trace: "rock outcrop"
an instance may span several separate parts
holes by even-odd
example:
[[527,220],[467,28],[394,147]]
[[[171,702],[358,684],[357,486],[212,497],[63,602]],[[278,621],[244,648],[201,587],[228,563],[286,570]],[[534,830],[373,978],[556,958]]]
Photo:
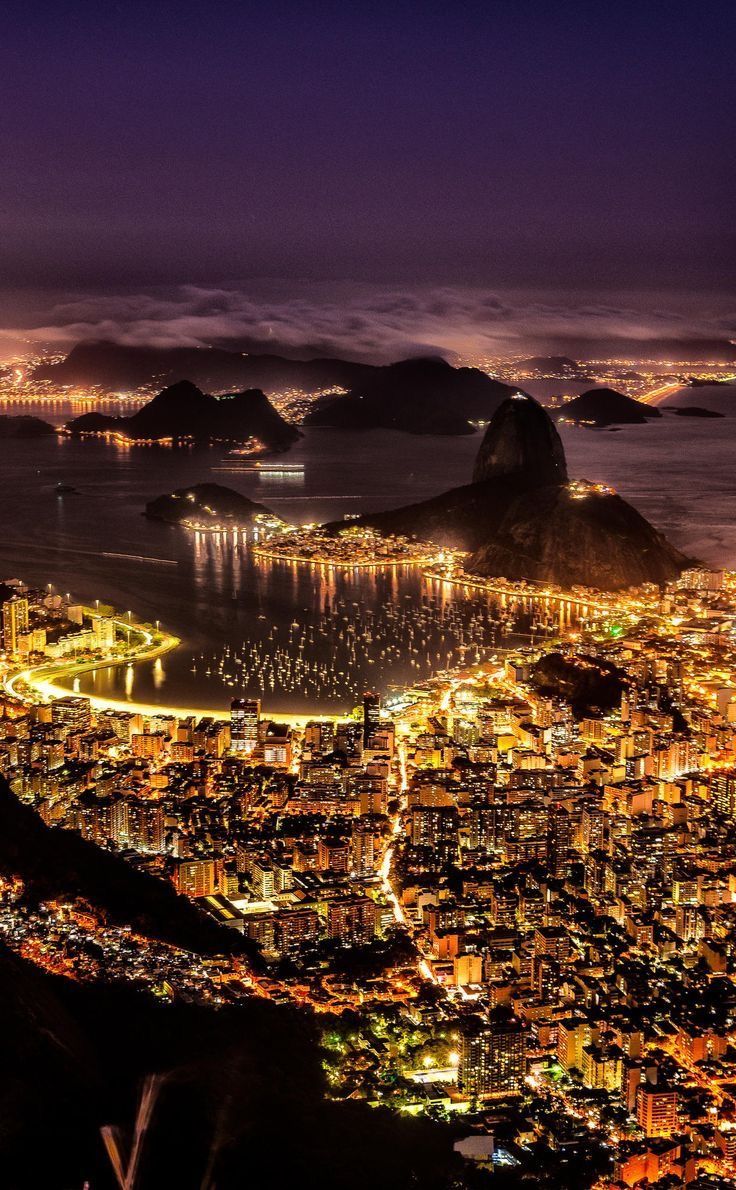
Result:
[[189,381],[181,381],[166,388],[130,418],[117,418],[95,413],[86,414],[70,422],[66,428],[73,434],[117,432],[133,439],[159,440],[164,439],[181,440],[186,439],[202,442],[226,441],[242,442],[255,437],[271,450],[284,450],[300,437],[299,431],[280,416],[262,391],[255,389],[215,397],[205,394]]
[[582,482],[569,482],[563,444],[546,411],[534,399],[513,397],[499,406],[480,447],[472,483],[411,506],[363,517],[359,521],[383,532],[411,535],[469,551],[466,569],[479,575],[551,583],[567,588],[578,585],[614,590],[649,583],[662,584],[676,577],[690,562],[630,505],[608,488]]
[[472,368],[454,368],[442,358],[408,360],[374,370],[344,396],[325,398],[305,420],[306,425],[362,430],[378,428],[396,429],[417,434],[467,434],[475,432],[473,422],[489,420],[502,401],[514,391],[510,386],[494,380],[480,370]]
[[517,393],[500,405],[487,430],[478,452],[473,473],[473,482],[502,478],[521,482],[527,487],[540,487],[549,484],[566,483],[568,478],[564,448],[556,428],[542,406],[530,397]]
[[646,424],[647,420],[661,418],[661,411],[653,406],[647,405],[616,390],[606,387],[599,387],[585,392],[563,405],[558,412],[558,417],[599,427],[621,424]]

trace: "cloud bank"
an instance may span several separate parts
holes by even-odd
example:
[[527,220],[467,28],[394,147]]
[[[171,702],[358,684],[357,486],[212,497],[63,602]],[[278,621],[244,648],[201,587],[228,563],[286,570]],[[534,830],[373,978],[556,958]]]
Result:
[[736,313],[723,298],[697,303],[653,295],[590,297],[581,294],[577,302],[538,294],[524,294],[463,287],[391,287],[261,282],[242,287],[182,286],[172,290],[68,297],[50,303],[28,326],[8,326],[0,332],[5,355],[11,354],[22,340],[61,351],[82,340],[107,339],[126,344],[164,347],[221,345],[247,350],[285,350],[291,354],[331,354],[383,362],[423,352],[466,358],[564,350],[580,357],[638,348],[644,356],[658,344],[687,347],[701,341],[703,356],[736,338]]

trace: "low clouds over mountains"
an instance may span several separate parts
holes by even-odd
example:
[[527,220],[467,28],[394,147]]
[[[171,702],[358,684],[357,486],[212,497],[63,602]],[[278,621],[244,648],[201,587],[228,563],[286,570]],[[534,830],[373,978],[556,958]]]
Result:
[[17,324],[7,301],[0,336],[0,354],[8,356],[33,342],[63,350],[84,339],[103,339],[138,345],[181,346],[223,345],[242,350],[277,351],[299,355],[338,355],[353,359],[386,362],[411,355],[433,353],[456,356],[563,352],[578,358],[612,356],[697,359],[735,359],[736,314],[722,297],[708,301],[647,295],[582,295],[575,306],[555,295],[497,292],[482,288],[448,287],[381,287],[362,284],[326,284],[259,281],[240,288],[191,286],[122,294],[82,294],[38,301]]

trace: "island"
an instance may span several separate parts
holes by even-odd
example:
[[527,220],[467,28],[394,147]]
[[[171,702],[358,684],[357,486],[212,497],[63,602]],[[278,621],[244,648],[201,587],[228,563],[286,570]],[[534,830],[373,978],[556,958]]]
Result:
[[[549,414],[532,398],[518,393],[497,408],[478,453],[471,483],[416,504],[356,518],[355,524],[376,528],[379,532],[413,537],[469,552],[464,569],[472,575],[557,584],[568,589],[580,585],[611,591],[652,582],[660,584],[673,580],[691,562],[607,485],[569,479],[563,444]],[[341,526],[337,523],[330,527],[337,532]]]
[[707,419],[712,418],[721,418],[726,417],[724,413],[717,410],[696,406],[672,407],[672,412],[677,416],[684,417],[703,418]]
[[55,429],[51,424],[33,416],[18,416],[0,415],[0,439],[21,439],[28,438],[32,439],[52,436],[56,433]]
[[283,523],[263,505],[253,501],[226,486],[210,483],[205,483],[179,489],[148,502],[144,512],[147,518],[198,530],[216,531],[249,527],[259,518],[263,518],[271,524],[281,527]]
[[622,424],[646,424],[648,420],[662,417],[660,410],[653,406],[647,405],[616,390],[605,387],[601,387],[588,390],[565,404],[557,413],[557,421],[569,421],[598,428]]
[[264,450],[281,451],[288,449],[300,436],[300,432],[281,417],[261,390],[252,389],[216,397],[204,393],[191,382],[183,380],[164,389],[141,409],[131,417],[116,417],[95,413],[84,414],[68,423],[65,431],[77,437],[98,437],[127,444],[224,443],[248,443],[256,454]]
[[474,433],[478,424],[487,422],[502,401],[516,391],[511,387],[474,368],[454,368],[442,358],[424,358],[404,361],[378,369],[345,395],[323,398],[305,419],[305,425],[355,430],[395,429],[415,434],[460,435]]

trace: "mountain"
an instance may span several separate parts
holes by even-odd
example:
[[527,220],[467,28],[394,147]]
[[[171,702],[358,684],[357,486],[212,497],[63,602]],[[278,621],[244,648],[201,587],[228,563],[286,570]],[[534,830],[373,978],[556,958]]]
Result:
[[230,488],[217,484],[205,483],[185,488],[181,488],[167,495],[162,495],[146,504],[145,514],[148,518],[174,524],[195,520],[201,525],[230,525],[240,527],[250,524],[257,514],[273,515],[266,507],[251,500]]
[[109,391],[133,391],[156,384],[171,384],[184,375],[205,391],[218,393],[226,390],[258,388],[270,394],[290,387],[306,392],[318,392],[335,386],[349,388],[366,374],[376,370],[373,366],[335,358],[293,359],[274,354],[253,354],[213,347],[176,347],[130,346],[107,341],[88,341],[75,345],[64,360],[39,366],[34,373],[35,378],[51,381],[55,384],[101,387]]
[[369,525],[381,532],[414,536],[469,551],[466,569],[483,576],[552,583],[566,588],[581,585],[613,590],[652,582],[661,584],[676,577],[690,562],[631,506],[610,490],[582,482],[569,482],[563,446],[549,415],[533,398],[514,396],[503,403],[494,414],[479,450],[472,483],[443,493],[427,501],[386,512],[363,516],[353,523]]
[[472,554],[467,569],[485,576],[502,575],[512,580],[525,579],[540,582],[552,582],[565,588],[584,585],[610,590],[649,583],[663,584],[675,578],[687,563],[684,557],[630,505],[616,494],[597,491],[592,487],[581,497],[573,489],[564,486],[543,488],[522,494],[510,501],[492,537]]
[[[501,400],[516,390],[476,369],[454,368],[441,358],[413,359],[382,366],[334,358],[293,359],[274,354],[248,354],[216,347],[136,347],[103,340],[78,343],[62,361],[38,366],[34,377],[62,385],[95,386],[111,391],[136,391],[156,384],[171,385],[183,376],[206,392],[219,394],[233,390],[257,389],[269,394],[289,389],[318,394],[336,388],[348,390],[345,396],[325,395],[307,419],[307,424],[361,429],[381,427],[397,428],[416,433],[460,434],[473,432],[472,421],[487,421]],[[81,428],[94,428],[95,423],[89,422]]]
[[55,430],[52,425],[38,418],[31,416],[4,416],[0,417],[0,439],[13,439],[46,437],[54,434]]
[[256,389],[214,397],[206,394],[189,381],[181,381],[163,390],[134,415],[127,418],[117,418],[95,413],[85,414],[68,423],[66,428],[73,434],[116,432],[134,439],[192,439],[202,442],[229,441],[244,441],[251,437],[257,438],[269,449],[284,450],[300,437],[299,431],[280,416],[263,392]]
[[591,424],[600,427],[617,424],[645,424],[648,419],[661,417],[660,409],[647,405],[613,389],[604,387],[588,390],[565,404],[558,412],[557,418]]
[[379,428],[397,429],[417,434],[468,434],[474,432],[473,421],[487,421],[503,400],[516,389],[490,378],[486,373],[474,368],[454,368],[440,357],[408,360],[375,369],[344,396],[322,399],[305,420],[306,425],[361,430]]
[[543,408],[535,401],[517,394],[499,407],[489,426],[477,455],[473,475],[473,483],[495,478],[520,479],[527,485],[537,486],[566,483],[568,478],[564,448],[556,428]]

